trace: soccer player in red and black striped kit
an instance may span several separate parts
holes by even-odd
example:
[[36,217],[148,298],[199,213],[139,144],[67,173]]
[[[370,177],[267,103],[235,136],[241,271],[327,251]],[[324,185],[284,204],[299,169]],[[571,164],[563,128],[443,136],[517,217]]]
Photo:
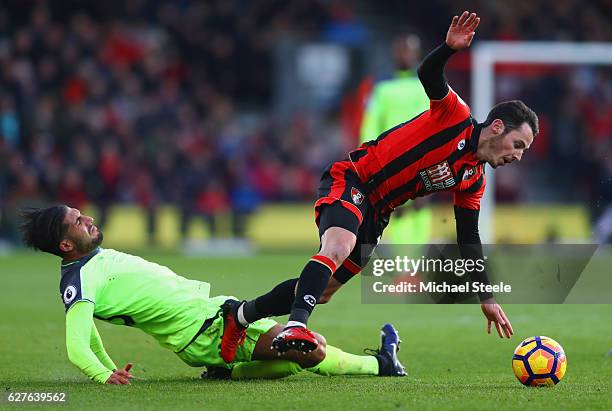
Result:
[[[529,148],[538,132],[538,120],[536,114],[520,101],[503,102],[493,107],[484,123],[477,123],[471,116],[469,107],[448,85],[444,75],[445,64],[454,53],[470,46],[480,20],[475,13],[465,12],[453,18],[444,43],[431,52],[422,62],[418,70],[418,76],[430,100],[430,109],[416,117],[389,130],[350,153],[347,159],[333,163],[323,174],[315,209],[321,244],[319,252],[310,259],[299,277],[281,283],[268,293],[249,302],[227,301],[225,308],[226,323],[221,350],[225,360],[231,362],[236,348],[243,338],[245,326],[264,316],[290,314],[286,329],[274,339],[273,347],[281,352],[291,349],[306,351],[316,348],[316,339],[306,327],[308,318],[317,303],[324,303],[349,279],[361,270],[370,255],[362,255],[362,245],[376,245],[395,208],[408,200],[440,191],[453,191],[458,245],[464,258],[483,258],[478,228],[480,202],[485,186],[484,163],[494,168],[520,160],[525,150]],[[488,333],[494,323],[500,337],[513,335],[512,327],[506,315],[490,293],[480,293],[481,308],[488,321]],[[486,273],[474,273],[471,280],[488,283]]]

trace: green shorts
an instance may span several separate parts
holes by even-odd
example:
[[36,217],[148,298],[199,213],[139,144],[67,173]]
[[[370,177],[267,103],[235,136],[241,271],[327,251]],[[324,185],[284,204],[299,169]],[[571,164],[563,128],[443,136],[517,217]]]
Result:
[[[212,324],[201,334],[185,349],[177,354],[185,363],[193,367],[209,366],[224,367],[231,367],[224,362],[220,355],[220,348],[224,325],[224,320],[221,312],[217,312],[216,317]],[[248,325],[245,342],[237,349],[235,362],[239,362],[250,361],[256,344],[260,336],[270,330],[277,322],[271,319],[265,318]],[[219,310],[224,301],[235,297],[221,296],[217,296],[210,299],[210,303],[215,305]]]

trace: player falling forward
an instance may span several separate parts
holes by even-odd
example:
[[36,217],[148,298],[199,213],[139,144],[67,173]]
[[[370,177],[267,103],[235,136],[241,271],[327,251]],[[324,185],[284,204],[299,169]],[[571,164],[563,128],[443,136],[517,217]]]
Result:
[[[361,271],[371,255],[362,255],[362,245],[376,245],[394,209],[409,200],[441,191],[453,191],[457,238],[463,258],[482,259],[482,248],[478,230],[480,202],[485,186],[484,163],[496,168],[519,160],[532,143],[538,132],[538,118],[522,101],[505,101],[493,107],[484,123],[478,123],[472,118],[469,107],[448,85],[444,75],[445,64],[454,53],[470,46],[480,20],[475,13],[466,12],[452,18],[445,42],[435,49],[423,60],[418,69],[418,76],[430,101],[430,108],[418,116],[383,133],[375,140],[366,143],[349,154],[347,160],[335,162],[323,174],[315,209],[321,244],[319,251],[308,262],[299,277],[281,283],[266,295],[245,303],[235,302],[224,332],[222,354],[229,362],[248,324],[265,316],[290,314],[287,326],[273,341],[273,346],[283,352],[294,348],[306,351],[317,348],[317,340],[305,326],[316,304],[326,302],[342,285],[344,281]],[[500,337],[513,335],[512,327],[504,312],[490,293],[480,293],[481,308],[488,322],[488,333],[493,322]],[[489,284],[486,273],[473,272],[470,280]]]
[[246,339],[237,351],[234,367],[228,366],[220,356],[219,348],[224,327],[224,302],[232,297],[223,296],[209,297],[210,284],[178,276],[168,268],[125,253],[99,247],[104,236],[94,224],[93,218],[82,215],[79,210],[60,205],[42,209],[34,209],[23,212],[24,221],[21,227],[25,245],[62,257],[60,291],[66,310],[66,343],[69,360],[93,381],[110,384],[129,384],[131,363],[119,370],[105,350],[92,318],[138,328],[155,338],[162,346],[171,350],[188,365],[195,367],[207,366],[207,377],[236,379],[285,377],[305,369],[323,375],[361,375],[404,376],[405,372],[396,355],[400,337],[389,323],[382,328],[382,347],[372,356],[359,356],[347,353],[326,343],[322,335],[316,335],[319,347],[306,355],[294,352],[278,360],[278,352],[269,350],[272,340],[284,328],[268,318],[253,323],[246,334]]

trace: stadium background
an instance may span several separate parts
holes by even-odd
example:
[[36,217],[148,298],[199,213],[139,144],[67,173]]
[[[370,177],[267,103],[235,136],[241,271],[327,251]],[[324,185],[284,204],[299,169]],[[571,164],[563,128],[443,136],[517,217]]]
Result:
[[[211,409],[226,409],[229,398],[241,398],[232,408],[266,407],[274,396],[278,409],[312,406],[324,409],[351,406],[366,408],[507,408],[525,409],[572,408],[610,409],[610,372],[611,306],[505,306],[519,337],[503,343],[484,333],[485,322],[475,306],[373,306],[360,304],[359,282],[352,280],[330,305],[318,308],[311,323],[332,342],[352,352],[377,344],[377,329],[385,320],[395,323],[405,337],[401,356],[408,366],[410,382],[346,379],[313,379],[237,385],[207,384],[202,392],[192,389],[196,374],[137,331],[98,323],[106,348],[118,364],[133,360],[139,380],[124,394],[89,385],[65,357],[62,308],[57,296],[57,261],[54,257],[20,251],[16,215],[19,207],[64,202],[93,214],[105,232],[105,246],[131,250],[191,278],[212,282],[214,294],[255,295],[297,272],[318,243],[311,204],[321,169],[356,145],[360,113],[365,105],[358,85],[393,75],[390,41],[396,33],[413,32],[421,37],[423,53],[442,41],[452,15],[466,9],[478,12],[482,20],[475,40],[608,42],[612,41],[612,8],[609,1],[536,0],[511,2],[430,0],[426,2],[313,0],[45,1],[4,0],[0,5],[0,255],[0,271],[5,279],[0,340],[1,380],[5,389],[70,391],[74,407],[103,408],[118,405],[151,408],[190,409],[199,404]],[[496,99],[522,98],[540,115],[541,133],[520,164],[497,171],[495,222],[497,242],[610,242],[611,223],[604,217],[612,202],[612,69],[602,66],[498,65]],[[512,349],[521,338],[537,334],[549,335],[564,344],[569,360],[568,377],[553,391],[520,391],[509,366]],[[453,57],[446,72],[453,87],[471,104],[469,50]],[[442,195],[434,199],[433,239],[454,239],[451,199]],[[218,258],[183,258],[186,250],[202,254],[218,254]]]
[[[322,168],[356,146],[360,107],[365,103],[356,89],[364,79],[381,80],[392,74],[389,38],[402,31],[421,35],[424,53],[442,40],[452,10],[472,6],[483,16],[476,40],[520,40],[607,41],[611,40],[610,10],[606,1],[572,2],[463,2],[433,1],[415,8],[401,2],[364,2],[300,0],[290,1],[254,1],[4,2],[0,10],[0,235],[5,245],[17,244],[16,211],[19,207],[59,201],[90,210],[107,234],[108,245],[139,247],[148,243],[173,248],[190,239],[245,237],[262,246],[310,246],[316,243],[310,206]],[[588,240],[594,237],[594,226],[611,202],[612,84],[610,67],[527,65],[503,65],[497,72],[497,99],[522,98],[540,114],[542,132],[520,165],[497,172],[497,240],[525,242]],[[453,86],[470,103],[470,52],[463,52],[450,62],[447,74]],[[434,238],[452,238],[454,226],[447,196],[434,199],[442,211],[434,214]],[[292,230],[275,230],[275,223],[284,228],[291,224]]]

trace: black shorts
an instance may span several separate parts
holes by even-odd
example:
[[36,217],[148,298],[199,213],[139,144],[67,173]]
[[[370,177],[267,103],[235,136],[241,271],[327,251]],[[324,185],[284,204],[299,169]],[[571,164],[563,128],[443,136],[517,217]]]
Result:
[[362,269],[367,263],[389,221],[389,215],[380,213],[375,210],[369,201],[367,188],[359,179],[350,161],[340,161],[331,164],[323,173],[318,193],[318,199],[315,204],[315,220],[319,229],[320,238],[329,227],[340,227],[348,230],[355,234],[357,238],[355,246],[349,256],[333,275],[340,283],[345,283]]

